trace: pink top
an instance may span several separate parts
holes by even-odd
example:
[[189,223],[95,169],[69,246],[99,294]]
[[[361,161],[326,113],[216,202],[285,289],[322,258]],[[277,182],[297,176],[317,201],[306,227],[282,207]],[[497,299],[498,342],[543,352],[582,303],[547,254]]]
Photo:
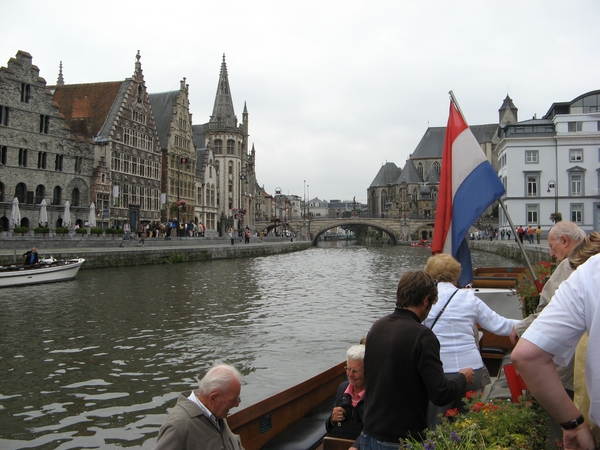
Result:
[[349,394],[352,400],[352,407],[356,407],[359,402],[363,399],[365,391],[364,389],[356,396],[353,395],[353,389],[352,385],[349,384],[344,392],[344,394]]

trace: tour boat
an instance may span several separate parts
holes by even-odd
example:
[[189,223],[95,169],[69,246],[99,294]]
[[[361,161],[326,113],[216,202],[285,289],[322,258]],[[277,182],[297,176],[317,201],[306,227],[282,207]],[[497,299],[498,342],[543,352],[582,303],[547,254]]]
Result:
[[[345,380],[345,360],[329,369],[301,383],[233,413],[226,420],[234,433],[240,435],[245,450],[295,450],[299,449],[314,450],[347,450],[354,442],[342,439],[326,437],[325,422],[331,413],[337,388],[341,382]],[[475,270],[473,287],[478,297],[501,316],[522,320],[519,297],[513,289],[525,270],[520,268],[491,268]],[[483,359],[492,377],[498,377],[503,362],[514,346],[506,336],[498,336],[480,328],[480,346]]]
[[49,283],[70,280],[74,278],[85,261],[83,258],[78,258],[66,260],[57,260],[52,257],[47,259],[41,259],[38,264],[33,265],[13,264],[0,265],[0,287],[9,287],[33,284]]

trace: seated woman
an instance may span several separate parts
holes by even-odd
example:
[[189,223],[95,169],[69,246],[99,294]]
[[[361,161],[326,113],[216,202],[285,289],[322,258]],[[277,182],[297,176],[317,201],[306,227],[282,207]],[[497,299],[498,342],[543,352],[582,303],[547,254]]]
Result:
[[[457,282],[461,273],[461,264],[448,254],[438,254],[429,258],[424,270],[438,281],[438,301],[432,308],[427,318],[423,323],[435,333],[440,343],[440,355],[447,379],[457,378],[460,368],[471,367],[475,370],[475,379],[473,384],[467,385],[466,391],[482,391],[484,387],[483,379],[485,368],[478,346],[477,323],[484,329],[501,336],[509,336],[513,327],[520,321],[502,317],[489,308],[483,301],[476,297],[473,289],[457,289]],[[439,414],[445,414],[448,409],[456,408],[461,412],[463,408],[462,398],[458,398],[454,403],[442,406],[437,406],[430,402],[428,410],[428,425],[432,429],[440,423]]]
[[362,420],[364,412],[364,362],[365,346],[361,344],[350,347],[347,352],[347,360],[346,373],[349,380],[340,384],[337,391],[332,414],[326,422],[326,427],[329,436],[354,440],[356,441],[350,449],[360,449],[360,436],[363,427]]

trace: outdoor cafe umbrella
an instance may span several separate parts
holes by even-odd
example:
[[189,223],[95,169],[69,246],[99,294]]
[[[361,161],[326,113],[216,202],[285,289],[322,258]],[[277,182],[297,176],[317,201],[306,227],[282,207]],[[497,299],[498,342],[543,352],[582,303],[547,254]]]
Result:
[[68,228],[71,224],[70,207],[70,205],[68,201],[66,201],[65,204],[65,208],[63,218],[63,227],[64,227]]
[[13,200],[12,204],[11,215],[11,222],[16,228],[16,226],[20,226],[21,218],[21,214],[20,214],[18,198],[16,196]]
[[95,209],[95,205],[93,201],[90,205],[89,210],[89,217],[88,222],[90,227],[94,227],[96,226]]
[[41,206],[39,218],[39,225],[42,227],[46,226],[48,221],[47,209],[47,205],[45,199],[42,199],[40,206]]

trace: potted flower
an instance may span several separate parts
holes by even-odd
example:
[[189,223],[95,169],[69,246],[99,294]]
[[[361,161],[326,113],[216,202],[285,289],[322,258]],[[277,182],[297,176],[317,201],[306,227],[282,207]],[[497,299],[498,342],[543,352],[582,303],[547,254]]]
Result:
[[416,450],[453,449],[507,449],[544,450],[549,447],[550,434],[548,427],[548,416],[546,412],[537,402],[530,398],[521,398],[520,402],[516,403],[503,399],[490,400],[485,402],[481,401],[481,395],[472,391],[467,393],[466,412],[460,413],[455,409],[448,410],[440,425],[433,431],[426,431],[425,439],[421,442],[415,439],[406,439],[403,448]]
[[34,228],[34,231],[36,235],[47,236],[49,232],[49,228],[47,227],[40,227],[42,226]]
[[[517,284],[515,290],[519,297],[522,304],[521,307],[524,318],[535,312],[539,303],[540,293],[530,272],[526,272],[520,279]],[[543,261],[532,266],[537,275],[537,279],[545,283],[546,279],[551,275],[552,263],[550,262]]]

